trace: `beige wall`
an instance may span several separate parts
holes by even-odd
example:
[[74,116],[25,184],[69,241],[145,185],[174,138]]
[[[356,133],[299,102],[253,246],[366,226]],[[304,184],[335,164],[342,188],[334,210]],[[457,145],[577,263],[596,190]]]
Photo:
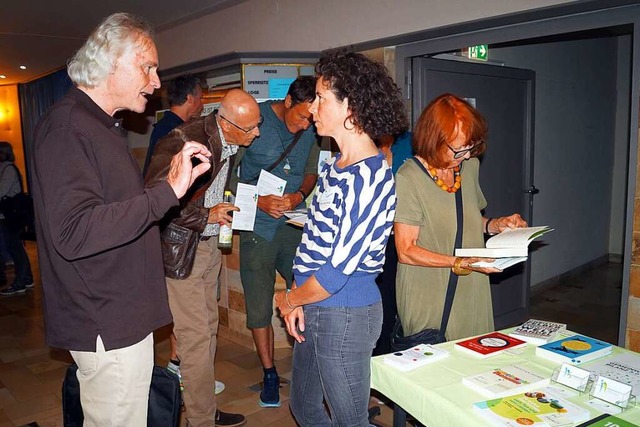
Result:
[[334,0],[312,1],[286,0],[251,0],[182,25],[157,33],[157,40],[161,68],[167,68],[234,51],[319,51],[329,48],[370,41],[382,38],[479,19],[566,3],[566,0],[521,0],[517,1],[487,0],[480,2],[469,0],[446,1],[438,0]]

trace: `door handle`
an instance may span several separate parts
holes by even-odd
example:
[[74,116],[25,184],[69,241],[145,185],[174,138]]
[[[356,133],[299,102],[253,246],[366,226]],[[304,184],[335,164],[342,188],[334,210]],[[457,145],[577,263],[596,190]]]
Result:
[[528,193],[534,195],[539,193],[541,191],[538,189],[533,185],[531,185],[528,190],[523,191],[526,193]]

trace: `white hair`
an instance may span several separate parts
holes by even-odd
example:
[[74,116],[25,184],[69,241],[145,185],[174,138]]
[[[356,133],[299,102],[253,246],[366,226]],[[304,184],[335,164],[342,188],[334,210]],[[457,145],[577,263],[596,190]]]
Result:
[[117,59],[130,49],[135,46],[141,37],[153,40],[154,34],[152,26],[146,19],[127,13],[115,13],[106,18],[92,33],[84,44],[68,62],[67,67],[68,75],[74,84],[89,88],[94,88],[103,82],[116,65]]

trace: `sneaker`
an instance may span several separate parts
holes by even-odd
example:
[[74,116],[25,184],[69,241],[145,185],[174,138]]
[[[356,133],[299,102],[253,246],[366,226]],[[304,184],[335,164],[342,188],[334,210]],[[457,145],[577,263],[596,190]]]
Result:
[[246,419],[243,415],[239,414],[226,413],[218,410],[216,410],[215,419],[215,426],[235,427],[244,425],[246,423]]
[[263,388],[260,394],[259,406],[269,408],[272,407],[280,407],[280,403],[279,392],[280,384],[279,377],[276,372],[271,374],[265,374],[263,381]]
[[184,389],[184,388],[182,379],[180,371],[180,366],[174,362],[175,361],[170,360],[167,366],[167,370],[175,374],[178,378],[180,382],[180,389],[182,393]]
[[23,286],[25,286],[25,288],[30,289],[34,287],[35,285],[34,281],[32,280],[31,280]]
[[14,283],[9,287],[0,291],[0,295],[3,296],[11,296],[21,294],[25,294],[27,289],[23,286],[19,286]]
[[[179,363],[175,363],[175,361],[170,360],[167,366],[167,370],[177,375],[180,381],[180,391],[184,391],[183,383],[180,371],[180,367]],[[215,385],[214,392],[216,395],[221,393],[225,388],[225,384],[219,381],[215,381]]]

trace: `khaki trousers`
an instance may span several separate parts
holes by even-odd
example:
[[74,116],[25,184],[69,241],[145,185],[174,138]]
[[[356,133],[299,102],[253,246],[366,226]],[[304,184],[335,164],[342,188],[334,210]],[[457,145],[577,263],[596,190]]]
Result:
[[219,319],[218,315],[217,294],[218,278],[221,266],[221,253],[217,246],[217,237],[199,242],[191,275],[183,280],[175,280],[167,278],[167,284],[170,308],[173,316],[174,330],[177,340],[177,351],[180,362],[180,369],[184,387],[183,397],[185,404],[187,425],[191,427],[215,427],[216,402],[214,390],[215,386],[214,361],[217,343],[217,334]]
[[149,394],[153,365],[153,334],[149,334],[145,339],[128,347],[105,351],[102,339],[98,334],[96,342],[96,352],[70,351],[71,355],[78,366],[77,376],[80,387],[80,397],[84,415],[84,427],[127,427],[131,426],[142,427],[147,426],[147,413]]

